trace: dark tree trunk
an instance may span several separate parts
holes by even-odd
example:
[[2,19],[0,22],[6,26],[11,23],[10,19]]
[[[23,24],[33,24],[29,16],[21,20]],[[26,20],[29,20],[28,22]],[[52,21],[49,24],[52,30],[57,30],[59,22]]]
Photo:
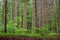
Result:
[[7,29],[6,30],[7,25],[6,27],[7,23],[7,0],[5,0],[4,12],[5,14],[5,20],[4,24],[5,28],[4,32],[6,33]]

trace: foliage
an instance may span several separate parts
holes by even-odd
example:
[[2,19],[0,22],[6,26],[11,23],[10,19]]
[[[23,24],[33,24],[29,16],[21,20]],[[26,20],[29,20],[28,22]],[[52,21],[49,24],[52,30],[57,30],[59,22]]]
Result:
[[12,22],[14,21],[10,21],[9,23],[8,21],[7,28],[7,32],[10,33],[15,33],[16,27],[14,23]]
[[39,35],[40,33],[43,37],[48,36],[48,35],[50,32],[49,28],[47,27],[42,27],[44,28],[39,28],[36,30]]
[[0,25],[0,33],[3,33],[4,31],[4,26],[2,25]]
[[18,16],[17,19],[17,23],[18,21],[17,25],[18,23],[17,27],[21,27],[22,25],[21,26],[22,20],[22,18]]
[[[9,1],[9,0],[8,0],[8,5],[7,6],[8,6],[8,10],[7,10],[7,35],[8,33],[12,33],[12,34],[15,33],[14,35],[16,34],[19,34],[19,35],[24,35],[24,36],[38,36],[40,37],[43,36],[43,37],[50,36],[50,35],[56,35],[56,32],[53,33],[51,30],[54,27],[57,25],[60,26],[60,23],[56,21],[60,20],[60,17],[58,16],[58,17],[56,17],[53,19],[53,22],[50,22],[47,25],[45,25],[42,27],[41,28],[36,28],[35,26],[34,29],[32,28],[32,13],[34,13],[32,12],[33,10],[32,10],[33,8],[32,8],[32,5],[33,5],[32,0],[19,0],[19,2],[18,2],[18,11],[17,14],[18,16],[17,16],[17,28],[15,24],[12,20],[14,19],[12,15],[14,10],[13,8],[14,8],[14,5],[13,4],[14,2],[12,0]],[[28,12],[27,13],[28,16],[27,16],[27,24],[28,24],[28,29],[26,29],[22,27],[23,15],[24,15],[23,12],[24,10],[23,10],[23,7],[22,7],[25,3],[28,5]],[[2,1],[0,3],[1,6],[0,6],[0,22],[1,22],[0,24],[2,23],[2,21],[4,18],[3,18],[4,16],[2,16],[3,15],[3,11],[4,11],[2,7],[3,7],[3,4],[1,4],[1,3],[4,3]],[[56,13],[58,12],[58,15],[60,15],[60,2],[58,3],[58,7]],[[3,25],[0,25],[0,31],[2,33],[4,32],[4,26]],[[60,27],[58,28],[58,32],[60,33]],[[52,18],[50,17],[51,19],[48,20],[51,20]],[[26,5],[24,6],[25,7]],[[22,3],[20,4],[20,3]],[[55,13],[54,14],[55,15]],[[27,4],[28,3],[28,4]],[[23,15],[22,15],[23,14]],[[11,16],[12,16],[12,17]],[[11,34],[10,35],[11,35]]]
[[21,27],[19,28],[18,28],[14,31],[17,33],[22,33],[20,34],[25,33],[26,33],[27,29]]

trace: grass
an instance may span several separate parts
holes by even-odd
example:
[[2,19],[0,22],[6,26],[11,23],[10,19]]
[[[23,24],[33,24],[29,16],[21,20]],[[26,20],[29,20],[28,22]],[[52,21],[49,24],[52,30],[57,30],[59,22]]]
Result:
[[0,33],[0,36],[23,36],[34,37],[41,37],[41,35],[39,34],[32,34],[26,33],[28,34],[22,33],[24,34],[16,33]]
[[[40,34],[34,33],[35,34],[30,33],[32,34],[28,33],[0,33],[0,36],[21,36],[32,37],[36,37],[41,38],[44,37]],[[56,34],[49,34],[48,38],[49,36],[49,38],[52,37],[56,37]]]

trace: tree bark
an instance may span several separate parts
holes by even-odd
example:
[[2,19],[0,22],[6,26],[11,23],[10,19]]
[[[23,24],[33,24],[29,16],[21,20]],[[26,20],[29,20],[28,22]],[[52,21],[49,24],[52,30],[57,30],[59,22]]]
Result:
[[5,29],[4,27],[5,31],[4,29],[5,34],[7,31],[6,27],[7,28],[6,24],[7,26],[7,0],[4,0],[4,7],[3,5],[4,13],[3,11],[4,17],[4,23]]
[[14,4],[13,13],[12,15],[14,24],[17,26],[17,19],[18,7],[18,0],[14,0]]
[[28,2],[26,2],[25,4],[24,2],[23,11],[23,27],[27,29],[27,19],[28,7]]

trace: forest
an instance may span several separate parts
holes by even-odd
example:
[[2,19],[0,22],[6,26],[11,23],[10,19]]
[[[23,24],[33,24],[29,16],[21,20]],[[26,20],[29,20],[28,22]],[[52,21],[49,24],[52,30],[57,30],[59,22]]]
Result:
[[60,33],[60,0],[47,0],[49,1],[45,0],[0,0],[0,36],[28,36],[41,37],[51,37],[53,35],[59,35]]

